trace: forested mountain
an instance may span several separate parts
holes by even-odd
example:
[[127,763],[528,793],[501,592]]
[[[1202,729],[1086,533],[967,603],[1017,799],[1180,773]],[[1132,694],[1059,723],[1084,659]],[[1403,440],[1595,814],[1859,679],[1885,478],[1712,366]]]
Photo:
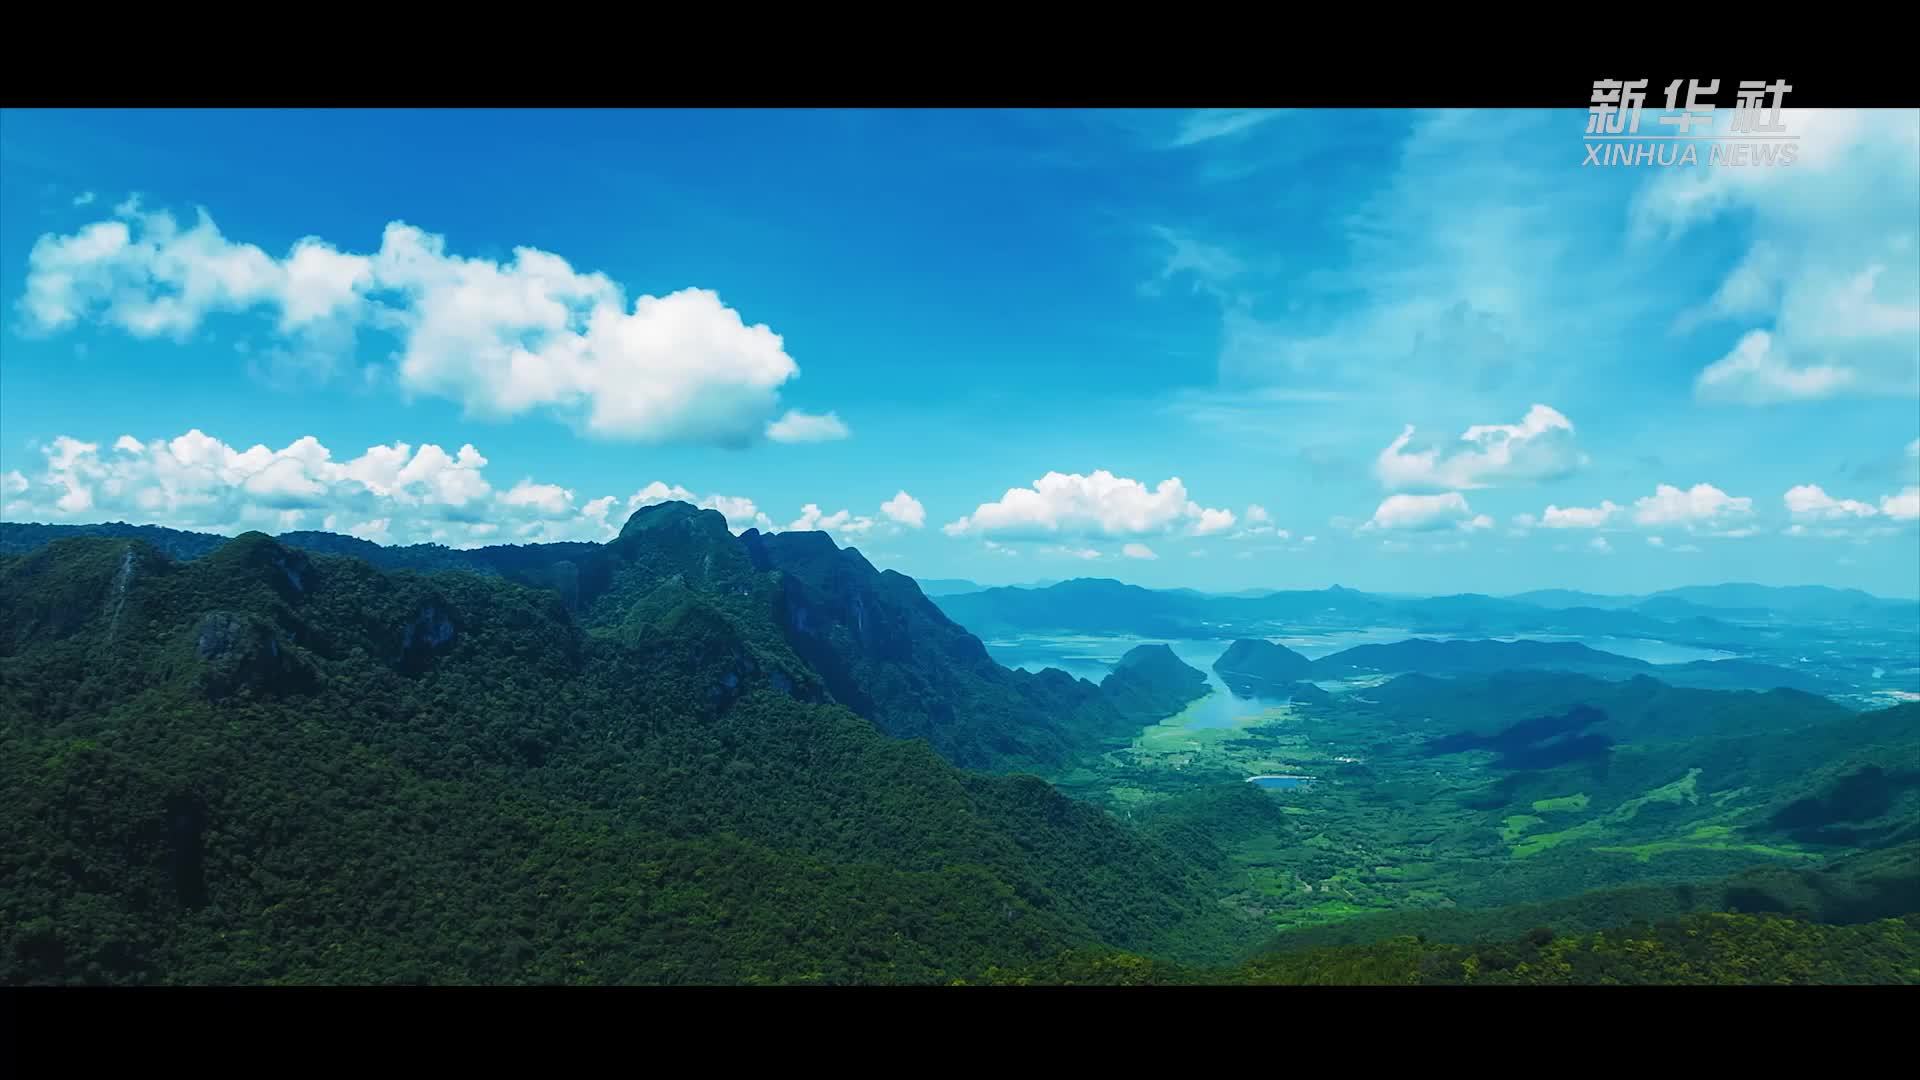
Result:
[[1134,718],[1133,730],[1177,712],[1187,704],[1209,692],[1205,674],[1179,660],[1169,647],[1163,644],[1144,644],[1135,647],[1123,655],[1100,685],[1104,694],[1124,715]]
[[[678,586],[714,592],[730,604],[756,572],[780,578],[761,599],[780,638],[829,684],[833,697],[899,738],[924,738],[948,759],[963,766],[1001,770],[1050,766],[1158,718],[1120,709],[1093,684],[1050,670],[1036,674],[995,664],[976,637],[952,621],[903,574],[878,571],[853,549],[840,550],[824,532],[731,535],[716,511],[697,512],[683,503],[665,503],[638,510],[617,539],[605,545],[579,542],[453,549],[438,545],[384,546],[352,537],[316,532],[284,533],[280,545],[310,553],[355,556],[383,569],[431,573],[462,569],[556,592],[563,606],[584,625],[604,628],[630,620],[635,602],[657,607],[673,599]],[[184,560],[203,557],[227,543],[224,538],[147,526],[61,526],[0,523],[0,552],[31,552],[55,538],[87,535],[139,537]],[[626,560],[661,557],[633,539],[664,522],[695,521],[684,568],[662,563],[663,580],[683,568],[679,585],[643,598],[615,580]]]
[[1182,965],[1100,950],[1074,950],[1023,967],[990,969],[985,981],[1004,984],[1137,985],[1728,985],[1920,984],[1920,842],[1841,859],[1822,869],[1764,867],[1712,881],[1596,890],[1552,902],[1473,910],[1418,910],[1363,917],[1279,935],[1241,964],[1226,967]]
[[1444,943],[1410,935],[1361,946],[1277,950],[1233,969],[1193,969],[1134,956],[1092,951],[1067,953],[1043,963],[1015,969],[991,968],[983,982],[994,985],[1133,986],[1727,986],[1819,986],[1920,985],[1920,915],[1911,914],[1860,925],[1819,924],[1783,916],[1715,912],[1620,926],[1585,934],[1561,934],[1544,925],[1508,940]]
[[[854,549],[839,549],[824,532],[761,533],[749,529],[738,540],[755,568],[777,574],[781,584],[776,614],[789,645],[823,678],[834,698],[874,722],[883,732],[902,738],[923,738],[955,764],[981,769],[1055,765],[1110,738],[1123,736],[1161,717],[1158,699],[1102,692],[1102,688],[1052,669],[1037,673],[1005,668],[992,659],[979,639],[952,621],[922,594],[912,579],[893,571],[878,571]],[[711,542],[725,545],[723,520]]]
[[1304,656],[1285,647],[1262,639],[1241,639],[1234,642],[1213,664],[1214,671],[1237,690],[1277,689],[1313,677],[1313,663]]
[[[1179,783],[1148,792],[1133,737],[1206,692],[1207,677],[1160,644],[1132,648],[1101,682],[1007,669],[907,579],[816,533],[731,534],[720,514],[673,502],[639,510],[609,544],[389,548],[317,533],[287,544],[254,532],[203,550],[193,535],[109,527],[0,554],[0,902],[0,983],[1568,981],[1747,977],[1770,955],[1807,978],[1900,981],[1913,973],[1910,923],[1866,923],[1911,911],[1920,768],[1920,703],[1863,712],[1796,690],[1724,694],[1667,685],[1631,659],[1555,643],[1425,642],[1350,650],[1313,662],[1263,639],[1238,642],[1215,666],[1222,676],[1269,677],[1301,706],[1274,729],[1357,746],[1373,764],[1323,749],[1322,806],[1382,806],[1414,844],[1490,845],[1488,872],[1445,885],[1462,903],[1285,934],[1250,963],[1240,960],[1268,934],[1249,874],[1248,859],[1279,851],[1297,888],[1346,889],[1345,859],[1378,865],[1363,834],[1331,840],[1327,810],[1275,800],[1174,735]],[[1622,893],[1637,857],[1710,850],[1716,867],[1743,851],[1864,856],[1678,891],[1673,872]],[[1064,796],[1037,777],[967,770],[1055,769],[1093,757],[1109,763],[1125,814]],[[1437,671],[1330,695],[1301,680],[1383,671],[1406,661]],[[1621,928],[1628,918],[1680,919],[1679,928]],[[1575,854],[1581,842],[1621,854],[1601,863]]]
[[[476,573],[386,574],[353,557],[308,554],[250,533],[193,562],[174,561],[139,540],[73,537],[0,564],[0,870],[11,884],[0,898],[0,981],[163,982],[463,981],[674,982],[943,980],[1071,947],[1101,945],[1193,958],[1228,947],[1250,929],[1213,902],[1193,861],[1031,778],[962,773],[920,742],[891,740],[842,704],[788,638],[796,624],[859,636],[863,618],[905,618],[884,597],[912,583],[880,581],[826,605],[835,572],[865,579],[855,556],[731,537],[718,514],[672,504],[645,509],[582,570],[577,615],[554,592]],[[856,662],[891,670],[883,647]]]

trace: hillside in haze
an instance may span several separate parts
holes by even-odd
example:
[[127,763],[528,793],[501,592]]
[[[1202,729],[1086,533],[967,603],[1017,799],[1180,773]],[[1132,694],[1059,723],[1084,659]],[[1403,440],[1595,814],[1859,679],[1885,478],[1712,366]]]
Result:
[[1335,679],[1361,675],[1415,673],[1441,675],[1488,674],[1507,671],[1550,670],[1615,678],[1652,674],[1670,685],[1730,689],[1768,689],[1782,687],[1818,693],[1842,690],[1842,685],[1813,674],[1736,659],[1659,664],[1602,651],[1577,642],[1434,640],[1416,638],[1387,644],[1365,644],[1331,654],[1309,663],[1310,678]]
[[1252,691],[1262,688],[1280,688],[1301,680],[1311,679],[1314,668],[1313,661],[1281,645],[1260,639],[1241,639],[1234,642],[1213,665],[1215,671],[1236,690]]
[[1123,634],[1145,637],[1233,638],[1264,630],[1288,631],[1302,627],[1345,628],[1394,627],[1416,634],[1479,634],[1485,636],[1556,634],[1630,637],[1729,645],[1765,641],[1769,626],[1784,619],[1853,624],[1920,633],[1920,601],[1875,598],[1856,591],[1816,587],[1772,588],[1739,584],[1676,590],[1647,597],[1603,597],[1552,591],[1502,598],[1476,594],[1415,597],[1390,596],[1340,588],[1221,596],[1182,590],[1151,590],[1108,579],[1078,579],[1042,589],[1006,587],[938,597],[937,602],[954,620],[985,636],[1056,633]]

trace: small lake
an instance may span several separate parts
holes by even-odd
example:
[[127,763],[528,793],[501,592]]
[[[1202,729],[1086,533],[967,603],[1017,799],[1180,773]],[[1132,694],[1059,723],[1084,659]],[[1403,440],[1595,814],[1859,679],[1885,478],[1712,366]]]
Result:
[[1248,782],[1264,789],[1288,790],[1304,786],[1313,781],[1315,777],[1303,776],[1262,775],[1249,778]]

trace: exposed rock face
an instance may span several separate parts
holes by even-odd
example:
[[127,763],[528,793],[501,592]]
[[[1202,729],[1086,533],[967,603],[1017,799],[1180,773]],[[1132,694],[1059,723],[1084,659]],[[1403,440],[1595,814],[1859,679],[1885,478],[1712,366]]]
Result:
[[994,662],[982,642],[929,601],[912,579],[893,571],[880,571],[854,548],[838,548],[827,533],[812,531],[765,534],[749,529],[738,538],[756,570],[780,575],[776,617],[790,648],[821,676],[832,697],[898,738],[924,738],[947,759],[967,767],[998,768],[1009,762],[1057,764],[1079,749],[1133,729],[1132,719],[1113,706],[1094,684],[1054,671],[1040,675],[1007,669]]
[[414,650],[416,646],[431,650],[452,641],[456,635],[456,630],[448,614],[437,605],[429,603],[421,608],[413,620],[403,628],[401,648],[404,653]]
[[317,676],[310,663],[290,645],[283,645],[275,628],[262,619],[229,611],[214,611],[203,616],[193,630],[194,653],[205,664],[200,681],[210,699],[219,699],[244,690],[256,693],[276,694],[309,690]]
[[109,614],[108,641],[111,642],[117,635],[122,615],[125,609],[127,592],[135,577],[136,567],[133,548],[129,545],[117,569],[110,588],[108,600]]
[[225,658],[244,646],[250,634],[251,626],[244,616],[229,612],[213,612],[203,617],[196,633],[196,650],[201,659],[211,661]]

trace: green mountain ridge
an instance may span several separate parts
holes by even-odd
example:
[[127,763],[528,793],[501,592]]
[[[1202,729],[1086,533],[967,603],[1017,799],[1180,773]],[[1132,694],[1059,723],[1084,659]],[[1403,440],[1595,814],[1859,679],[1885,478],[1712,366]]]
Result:
[[815,552],[777,553],[795,572],[757,570],[749,546],[688,506],[644,509],[603,553],[607,571],[577,616],[555,591],[477,573],[386,574],[355,558],[306,554],[250,533],[195,561],[175,562],[139,541],[78,537],[0,560],[0,788],[0,870],[13,884],[0,899],[0,982],[581,982],[940,981],[1061,949],[1099,945],[1197,957],[1249,932],[1209,898],[1203,867],[1034,779],[959,772],[921,742],[891,739],[839,704],[773,616],[795,617]]
[[1314,663],[1292,649],[1261,639],[1238,639],[1214,662],[1213,669],[1231,685],[1275,687],[1312,678]]
[[1128,735],[1151,722],[1178,712],[1190,702],[1209,693],[1205,674],[1183,662],[1165,644],[1142,644],[1131,649],[1123,655],[1100,685],[1102,691],[1123,713],[1134,721],[1125,730]]

